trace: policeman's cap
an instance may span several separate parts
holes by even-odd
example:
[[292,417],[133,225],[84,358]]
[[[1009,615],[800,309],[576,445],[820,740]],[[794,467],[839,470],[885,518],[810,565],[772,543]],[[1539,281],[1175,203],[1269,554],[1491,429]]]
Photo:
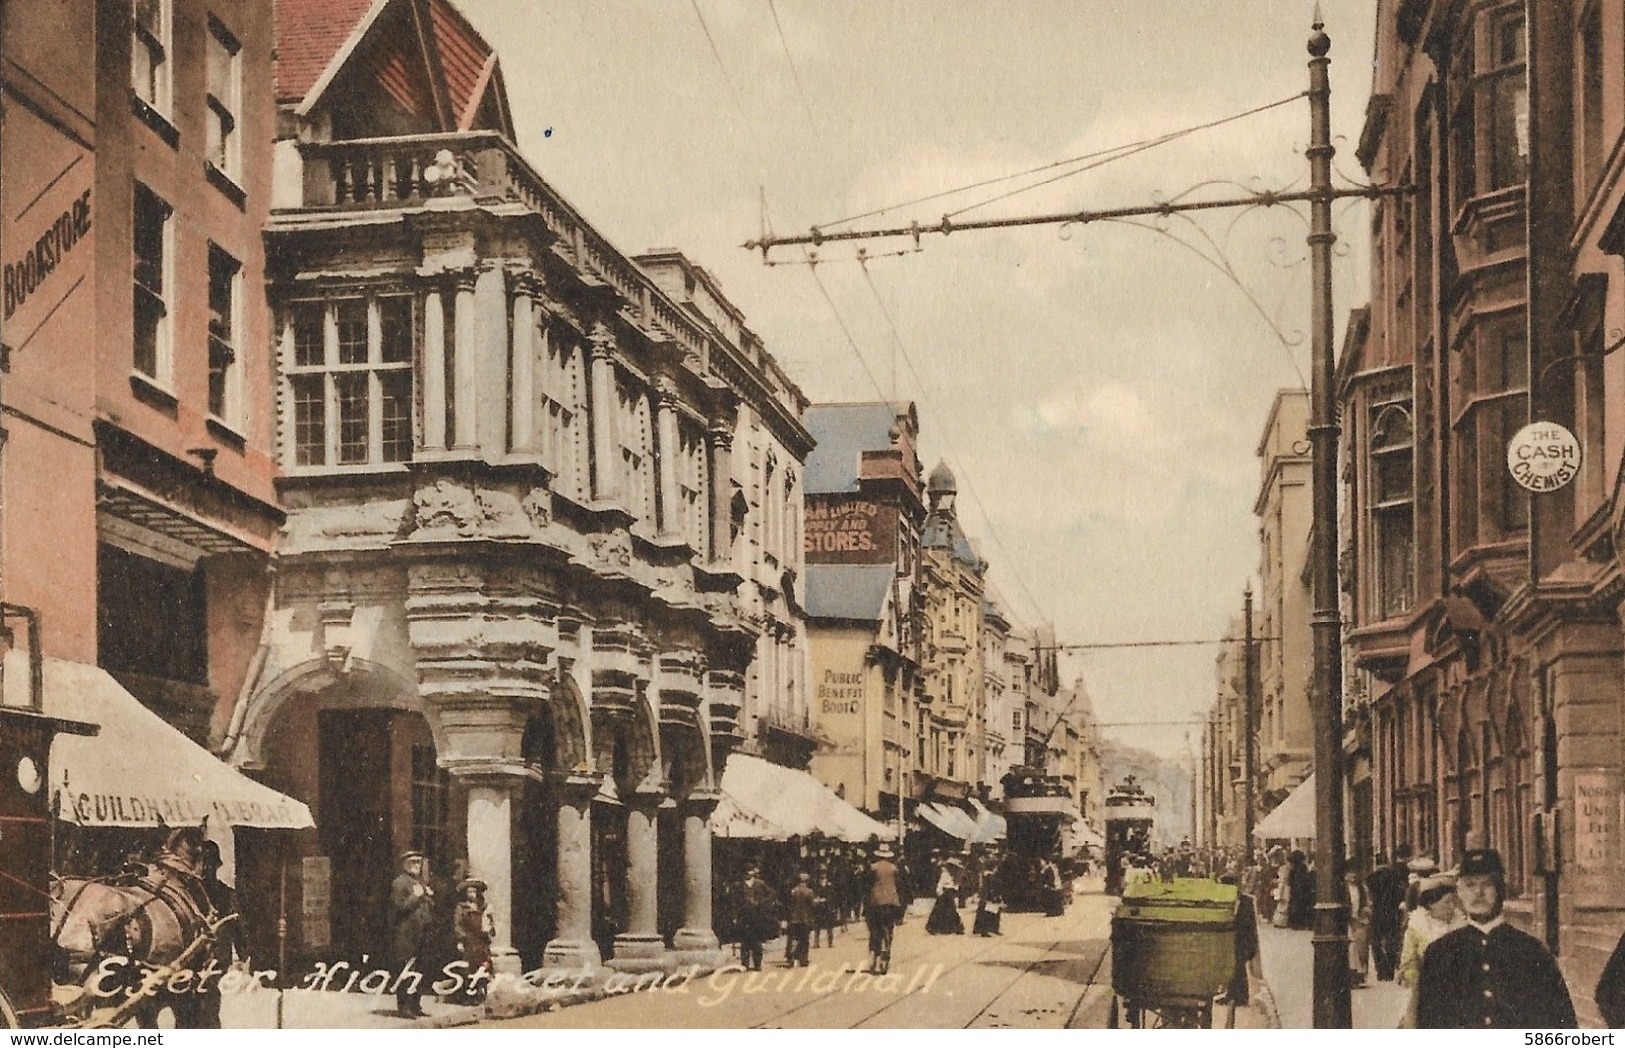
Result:
[[1502,858],[1496,849],[1471,849],[1464,853],[1459,872],[1461,876],[1474,875],[1484,875],[1505,876],[1505,870]]

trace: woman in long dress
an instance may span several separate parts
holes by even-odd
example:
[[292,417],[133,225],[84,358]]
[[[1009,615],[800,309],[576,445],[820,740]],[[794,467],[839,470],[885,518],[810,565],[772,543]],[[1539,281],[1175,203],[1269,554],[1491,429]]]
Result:
[[943,864],[936,888],[936,900],[927,922],[926,929],[929,934],[964,934],[965,929],[957,908],[958,883],[955,873],[959,864],[952,859]]
[[984,937],[1002,934],[1001,928],[1003,904],[1003,895],[1000,883],[1002,872],[1002,867],[985,871],[982,878],[982,888],[972,930],[976,935]]

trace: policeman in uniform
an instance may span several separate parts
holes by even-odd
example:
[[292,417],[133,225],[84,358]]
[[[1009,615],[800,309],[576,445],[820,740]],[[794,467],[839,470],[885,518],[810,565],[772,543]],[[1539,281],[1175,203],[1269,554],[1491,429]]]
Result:
[[1568,989],[1553,957],[1539,940],[1506,924],[1501,914],[1506,892],[1504,867],[1499,853],[1491,848],[1466,851],[1457,881],[1456,892],[1469,923],[1435,941],[1424,954],[1418,986],[1416,1026],[1420,1028],[1470,1028],[1533,1029],[1576,1028],[1577,1020]]

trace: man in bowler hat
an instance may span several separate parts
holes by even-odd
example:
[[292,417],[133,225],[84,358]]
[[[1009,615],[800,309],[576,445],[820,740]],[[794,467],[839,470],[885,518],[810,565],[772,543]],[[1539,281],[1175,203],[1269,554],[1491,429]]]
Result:
[[[421,1003],[424,981],[430,977],[422,968],[427,943],[435,924],[436,905],[433,890],[427,882],[426,859],[421,851],[407,851],[400,856],[399,872],[392,883],[390,894],[392,926],[392,959],[398,967],[396,992],[398,1013],[403,1017],[416,1018],[425,1015]],[[409,960],[417,965],[416,977],[401,975]]]
[[1506,892],[1504,869],[1499,853],[1492,849],[1475,849],[1465,852],[1456,884],[1457,897],[1470,923],[1435,940],[1424,955],[1418,984],[1416,1024],[1418,1028],[1537,1029],[1576,1028],[1577,1020],[1568,990],[1555,960],[1539,940],[1506,924],[1501,914]]

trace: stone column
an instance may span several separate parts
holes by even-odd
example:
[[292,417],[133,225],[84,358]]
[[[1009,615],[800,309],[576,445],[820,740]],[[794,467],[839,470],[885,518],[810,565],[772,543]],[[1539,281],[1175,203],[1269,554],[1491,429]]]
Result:
[[618,970],[633,972],[660,970],[667,966],[667,953],[658,929],[658,888],[661,872],[658,867],[658,810],[664,799],[663,792],[642,790],[625,799],[627,815],[628,887],[628,928],[615,938],[615,957],[609,964]]
[[470,875],[487,882],[486,904],[496,926],[492,949],[494,971],[499,974],[517,974],[520,969],[519,957],[512,946],[513,884],[513,826],[523,780],[516,774],[490,773],[467,777],[467,841]]
[[478,266],[473,302],[475,351],[475,428],[474,444],[489,456],[500,455],[512,446],[512,435],[509,431],[511,386],[510,359],[512,336],[510,329],[511,314],[508,290],[508,273],[504,267],[492,260],[484,260]]
[[558,777],[553,783],[553,792],[558,801],[556,930],[554,939],[544,948],[544,968],[579,970],[601,968],[603,960],[592,934],[591,804],[601,785],[598,775],[571,775]]
[[537,279],[529,271],[515,274],[512,304],[512,335],[510,375],[511,433],[510,447],[515,451],[534,451],[537,447],[534,414],[536,399],[535,359],[537,350],[534,300],[537,289]]
[[708,445],[708,482],[710,498],[710,562],[714,565],[728,565],[732,559],[732,489],[731,450],[733,434],[726,424],[718,423],[710,430]]
[[422,445],[427,450],[444,450],[447,444],[445,315],[441,288],[436,286],[429,289],[424,299],[424,369],[422,380],[424,412]]
[[677,403],[678,394],[673,382],[668,379],[660,379],[657,390],[658,485],[660,533],[668,537],[682,534],[680,497],[678,487],[678,465],[681,449]]
[[694,791],[682,804],[684,848],[684,915],[682,927],[674,935],[674,945],[684,963],[720,964],[722,954],[713,927],[712,838],[707,821],[720,799],[720,794]]
[[479,375],[475,318],[475,294],[477,271],[470,269],[455,274],[454,331],[453,362],[454,448],[469,449],[478,446],[478,417],[477,410]]
[[599,323],[594,328],[589,340],[591,417],[592,429],[591,436],[593,495],[594,501],[611,501],[618,496],[616,450],[614,425],[618,407],[612,358],[613,336],[606,325]]

